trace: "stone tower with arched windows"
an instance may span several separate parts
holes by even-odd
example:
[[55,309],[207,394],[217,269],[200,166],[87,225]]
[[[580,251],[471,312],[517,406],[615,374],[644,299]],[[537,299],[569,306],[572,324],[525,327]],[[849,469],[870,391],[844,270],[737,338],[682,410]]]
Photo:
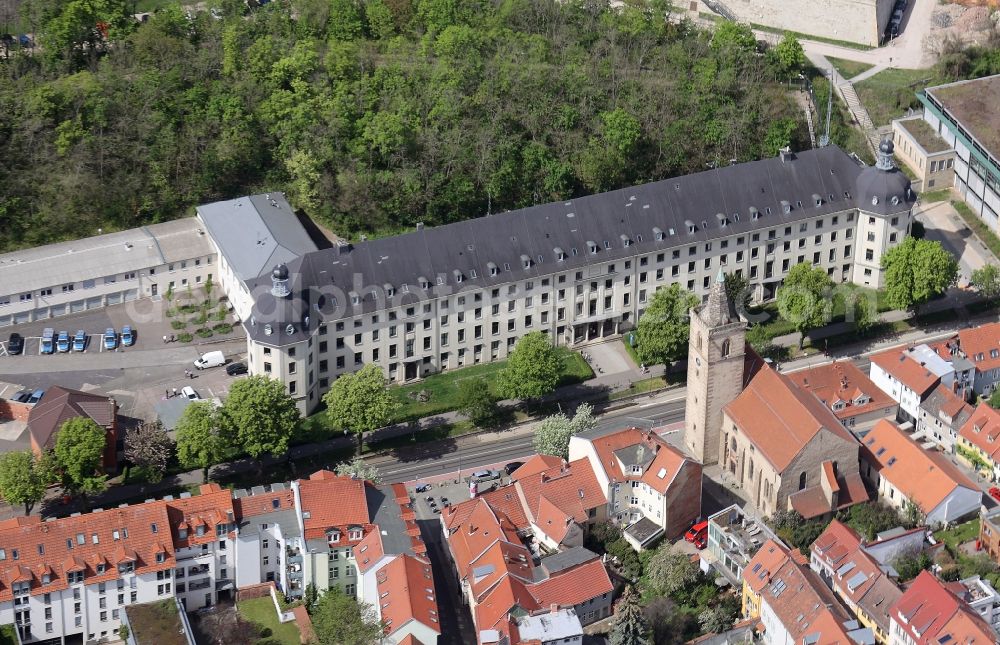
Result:
[[693,457],[705,465],[718,463],[719,457],[719,446],[723,407],[739,395],[744,386],[745,342],[745,326],[736,313],[733,302],[726,294],[723,273],[721,269],[706,302],[690,311],[690,330],[684,446]]

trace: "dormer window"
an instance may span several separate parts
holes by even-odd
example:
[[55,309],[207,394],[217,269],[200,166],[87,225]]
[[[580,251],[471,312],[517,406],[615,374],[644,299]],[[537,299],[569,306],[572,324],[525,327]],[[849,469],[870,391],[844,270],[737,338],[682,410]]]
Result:
[[181,539],[186,539],[188,534],[188,532],[186,528],[182,528],[178,529],[178,537]]
[[655,241],[662,241],[664,237],[663,232],[660,228],[656,227],[653,228],[654,237]]
[[437,279],[437,284],[440,285],[444,285],[445,283],[445,278],[443,275],[439,275]]
[[757,208],[753,207],[749,207],[749,211],[751,218],[752,221],[756,221],[759,217],[760,214]]
[[611,249],[611,245],[609,241],[605,240],[604,242],[604,246],[605,250],[609,250]]
[[724,228],[728,222],[727,217],[722,213],[717,213],[716,217],[719,223],[720,228]]
[[363,535],[363,530],[359,528],[351,528],[349,532],[349,540],[356,541],[362,539]]
[[395,288],[391,286],[386,286],[386,292],[388,297],[393,297],[395,294]]
[[360,298],[358,293],[352,291],[350,294],[351,301],[352,305],[358,305],[360,302]]
[[104,574],[106,571],[106,564],[104,563],[100,563],[96,565],[96,569],[95,569],[97,574],[100,575]]
[[879,201],[878,196],[873,196],[872,199],[872,205],[878,205]]
[[894,195],[893,197],[892,195],[891,201],[892,205],[897,205],[901,202],[900,201],[899,197]]
[[51,575],[47,573],[42,575],[41,583],[44,585],[47,585],[51,583]]
[[630,247],[631,241],[627,235],[623,234],[620,237],[621,240],[624,248]]
[[781,203],[782,208],[782,212],[785,214],[790,214],[792,209],[791,205],[788,201],[782,200]]
[[464,281],[464,276],[461,271],[455,270],[454,272],[454,276],[456,283],[460,283]]
[[817,194],[813,194],[812,196],[814,201],[815,207],[819,207],[823,205],[823,201],[821,196]]
[[158,552],[155,557],[157,563],[161,563],[165,562],[166,558],[166,554],[163,552]]
[[692,221],[688,220],[685,221],[685,226],[687,229],[689,235],[695,233],[695,225]]
[[532,261],[529,256],[523,254],[520,256],[522,267],[526,270],[530,269],[532,265]]
[[205,533],[205,527],[202,525],[200,525],[196,527],[196,536],[203,536]]
[[339,530],[334,530],[329,532],[328,537],[328,541],[332,543],[336,543],[340,541],[341,534]]
[[425,290],[429,289],[430,285],[430,282],[424,277],[420,277],[419,282],[421,289]]
[[598,247],[596,243],[592,241],[588,241],[587,243],[588,249],[591,254],[596,254],[598,249]]
[[120,574],[130,573],[134,572],[134,562],[128,561],[129,562],[120,563],[118,566],[118,570]]
[[497,276],[498,274],[498,269],[497,265],[491,262],[487,264],[488,268],[488,269],[491,276]]
[[557,260],[557,261],[561,262],[565,260],[565,252],[561,248],[557,247],[554,250],[554,254]]
[[471,269],[470,271],[470,275],[471,279],[476,279],[478,276],[477,272],[475,269]]

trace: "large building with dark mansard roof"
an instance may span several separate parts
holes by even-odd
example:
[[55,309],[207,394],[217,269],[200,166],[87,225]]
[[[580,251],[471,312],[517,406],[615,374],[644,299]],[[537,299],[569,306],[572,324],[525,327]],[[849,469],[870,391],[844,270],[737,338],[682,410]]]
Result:
[[[405,382],[436,372],[505,358],[521,335],[542,330],[558,344],[571,347],[615,337],[633,328],[655,289],[675,282],[705,299],[719,271],[747,276],[756,300],[770,300],[790,268],[803,261],[824,268],[833,280],[877,288],[882,284],[881,257],[909,233],[915,196],[906,177],[894,166],[892,142],[882,143],[877,165],[865,168],[837,146],[792,153],[584,197],[525,208],[436,227],[419,226],[407,234],[314,250],[295,241],[301,236],[279,231],[272,236],[294,242],[261,246],[292,250],[256,277],[240,278],[240,315],[246,329],[250,372],[280,378],[305,412],[314,410],[332,381],[371,362],[381,367],[390,381]],[[246,231],[229,237],[226,226],[213,226],[212,220],[225,218],[228,210],[212,203],[198,209],[219,251],[221,265],[247,264]],[[282,226],[294,226],[284,212]]]

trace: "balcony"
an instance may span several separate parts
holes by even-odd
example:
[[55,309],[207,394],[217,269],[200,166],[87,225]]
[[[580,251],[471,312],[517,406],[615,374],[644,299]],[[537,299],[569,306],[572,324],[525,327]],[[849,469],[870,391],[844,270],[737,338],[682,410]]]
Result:
[[207,588],[211,586],[212,584],[211,580],[207,579],[203,579],[198,581],[189,583],[188,586],[188,591],[195,591]]
[[206,564],[196,566],[192,566],[187,569],[187,574],[189,577],[192,576],[204,575],[209,573],[210,567]]
[[289,580],[294,581],[298,581],[302,580],[303,576],[303,572],[300,570],[292,570],[290,569],[287,574]]

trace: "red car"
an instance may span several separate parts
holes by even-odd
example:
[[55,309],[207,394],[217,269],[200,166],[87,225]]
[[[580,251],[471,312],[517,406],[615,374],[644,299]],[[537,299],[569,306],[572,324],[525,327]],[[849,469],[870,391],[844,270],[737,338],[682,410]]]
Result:
[[989,489],[989,495],[1000,502],[1000,488],[994,486]]
[[686,533],[684,537],[686,541],[694,543],[696,547],[700,549],[704,547],[707,542],[707,521],[703,521],[693,525]]

